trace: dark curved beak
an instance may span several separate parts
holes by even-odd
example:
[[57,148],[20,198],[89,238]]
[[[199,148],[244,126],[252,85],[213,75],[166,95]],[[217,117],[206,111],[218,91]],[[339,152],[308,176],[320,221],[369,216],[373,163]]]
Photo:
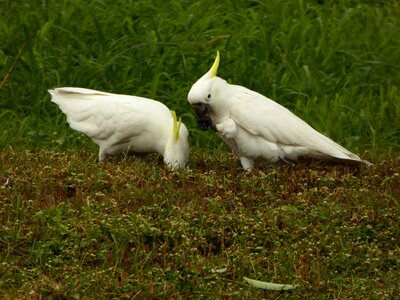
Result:
[[193,104],[193,107],[198,117],[199,116],[205,116],[210,110],[210,108],[208,104],[200,103],[196,103],[198,104]]
[[208,130],[209,127],[212,127],[212,122],[210,117],[206,115],[202,116],[198,116],[197,114],[196,118],[197,124],[199,128],[205,131]]
[[211,127],[216,132],[216,128],[211,119],[207,114],[210,112],[210,108],[208,104],[200,103],[196,103],[198,104],[193,104],[193,107],[196,113],[196,120],[198,125],[200,129],[205,130],[209,130],[207,129]]

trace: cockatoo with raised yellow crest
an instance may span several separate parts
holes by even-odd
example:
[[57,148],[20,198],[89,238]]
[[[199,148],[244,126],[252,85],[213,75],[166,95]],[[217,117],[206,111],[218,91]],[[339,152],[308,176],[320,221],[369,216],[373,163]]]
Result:
[[191,88],[188,95],[188,101],[195,109],[199,126],[206,131],[210,126],[240,159],[242,167],[249,172],[253,169],[255,161],[261,159],[273,164],[282,161],[297,161],[301,159],[313,159],[354,165],[369,164],[358,156],[347,150],[316,130],[284,107],[270,99],[258,93],[241,86],[230,84],[216,76],[220,58],[218,51],[212,68],[196,82]]
[[52,97],[51,101],[57,104],[67,116],[67,120],[71,128],[85,134],[100,147],[99,154],[100,162],[108,155],[113,155],[124,151],[136,153],[158,153],[163,156],[165,164],[172,169],[182,168],[187,165],[189,155],[188,130],[181,120],[177,120],[176,114],[160,102],[145,98],[133,96],[108,93],[89,89],[70,87],[65,87],[48,90]]

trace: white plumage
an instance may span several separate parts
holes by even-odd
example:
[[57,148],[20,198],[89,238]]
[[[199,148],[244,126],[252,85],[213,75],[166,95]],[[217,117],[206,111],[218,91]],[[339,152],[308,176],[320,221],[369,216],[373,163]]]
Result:
[[260,158],[272,163],[280,161],[296,161],[301,158],[322,160],[348,164],[355,164],[368,163],[315,130],[309,125],[284,107],[270,99],[258,93],[241,86],[229,84],[224,80],[216,76],[219,60],[219,52],[212,68],[193,85],[188,95],[188,100],[195,108],[199,123],[205,129],[210,125],[239,158],[244,169],[250,171],[254,165],[254,160]]
[[126,151],[137,153],[160,153],[164,158],[164,162],[171,168],[182,168],[187,164],[189,155],[188,134],[186,126],[176,119],[175,112],[171,112],[165,105],[157,101],[140,97],[107,93],[89,89],[70,87],[64,87],[48,90],[52,97],[52,102],[56,103],[67,116],[67,120],[72,129],[87,134],[99,147],[99,161],[103,160],[107,155],[111,155]]

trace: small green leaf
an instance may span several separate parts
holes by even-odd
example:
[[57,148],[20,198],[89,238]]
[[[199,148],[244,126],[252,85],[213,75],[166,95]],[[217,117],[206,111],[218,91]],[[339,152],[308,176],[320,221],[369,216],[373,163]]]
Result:
[[294,289],[294,286],[293,285],[285,284],[281,284],[266,282],[252,279],[245,277],[243,277],[245,281],[246,281],[251,285],[257,288],[265,289],[270,290],[290,290]]

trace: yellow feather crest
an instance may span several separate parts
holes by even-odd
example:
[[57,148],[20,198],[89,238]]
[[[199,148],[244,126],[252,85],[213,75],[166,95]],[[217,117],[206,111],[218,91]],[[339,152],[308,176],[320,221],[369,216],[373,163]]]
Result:
[[220,58],[220,55],[218,50],[217,49],[217,54],[214,62],[210,70],[211,78],[215,77],[217,74]]
[[177,141],[179,138],[179,132],[181,124],[181,119],[180,117],[177,121],[177,117],[175,111],[171,111],[171,114],[173,118],[173,135]]

